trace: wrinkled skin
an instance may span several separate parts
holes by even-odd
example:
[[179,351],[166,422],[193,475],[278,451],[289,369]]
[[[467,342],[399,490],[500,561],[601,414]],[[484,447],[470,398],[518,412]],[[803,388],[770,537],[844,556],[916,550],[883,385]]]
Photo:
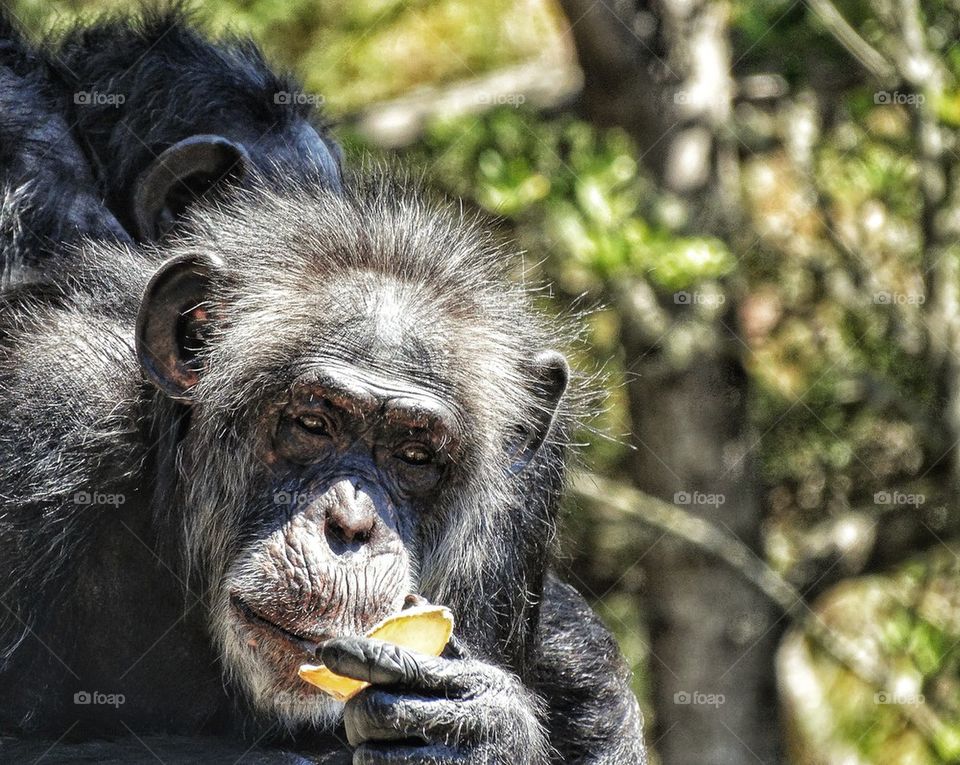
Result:
[[338,638],[327,643],[320,654],[324,664],[338,673],[374,684],[349,701],[343,713],[347,737],[354,749],[354,765],[396,762],[423,763],[471,763],[544,762],[545,740],[541,733],[531,693],[515,677],[492,665],[469,659],[422,656],[390,644],[367,638]]

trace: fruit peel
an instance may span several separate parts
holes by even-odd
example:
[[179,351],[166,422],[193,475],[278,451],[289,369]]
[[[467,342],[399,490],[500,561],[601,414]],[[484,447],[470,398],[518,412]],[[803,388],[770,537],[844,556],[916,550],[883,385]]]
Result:
[[[424,605],[409,608],[387,617],[366,633],[365,637],[378,639],[424,655],[439,656],[451,638],[454,622],[452,614],[448,608],[442,606]],[[335,674],[324,665],[302,664],[298,671],[300,678],[319,688],[336,700],[346,702],[371,683]]]

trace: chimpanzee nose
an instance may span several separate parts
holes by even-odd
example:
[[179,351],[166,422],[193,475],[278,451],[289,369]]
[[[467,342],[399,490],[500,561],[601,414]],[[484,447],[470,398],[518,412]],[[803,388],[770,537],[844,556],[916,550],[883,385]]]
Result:
[[326,532],[331,548],[335,550],[342,546],[355,547],[368,541],[377,522],[378,515],[376,506],[370,495],[364,491],[360,483],[352,480],[342,480],[331,486],[327,493],[331,500],[327,510],[326,521]]

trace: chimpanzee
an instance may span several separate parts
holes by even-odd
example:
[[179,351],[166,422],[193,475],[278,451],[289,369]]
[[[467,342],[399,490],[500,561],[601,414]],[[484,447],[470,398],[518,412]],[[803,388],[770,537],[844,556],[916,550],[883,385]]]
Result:
[[266,178],[308,177],[335,187],[341,182],[341,154],[319,115],[318,98],[305,92],[294,78],[271,71],[258,47],[248,39],[231,37],[215,42],[201,32],[182,6],[143,10],[142,16],[107,16],[91,25],[81,23],[48,43],[41,51],[68,98],[68,119],[104,190],[107,204],[127,230],[140,241],[155,240],[171,229],[190,203],[214,188],[221,179],[240,181],[254,174]]
[[[555,349],[561,332],[532,310],[527,294],[505,279],[506,256],[474,222],[424,201],[424,194],[381,183],[333,192],[314,185],[248,192],[224,207],[196,210],[186,232],[158,250],[87,243],[66,283],[9,294],[0,311],[0,555],[4,571],[0,730],[21,736],[72,737],[190,734],[272,744],[312,756],[353,747],[353,762],[642,762],[638,712],[612,639],[574,591],[546,574],[569,427],[566,362]],[[355,637],[403,604],[410,592],[449,606],[457,617],[458,654],[432,660]],[[318,648],[328,667],[380,681],[343,706],[300,682],[295,669]],[[7,746],[8,757],[23,754],[23,742]]]
[[[101,205],[87,243],[60,260],[50,237],[43,253],[52,267],[0,295],[0,762],[270,762],[439,763],[644,762],[639,715],[615,643],[578,594],[547,572],[572,418],[566,361],[556,350],[566,329],[533,312],[528,295],[506,278],[509,260],[478,224],[427,200],[425,193],[381,180],[342,187],[327,173],[253,173],[249,189],[226,192],[212,207],[159,207],[155,228],[145,230],[117,196],[113,208],[143,239],[155,239],[186,215],[160,246],[133,247]],[[455,641],[441,659],[428,659],[357,636],[414,595],[451,607],[457,620]],[[298,663],[318,659],[341,672],[377,682],[345,705],[331,701],[295,676]],[[59,191],[50,153],[14,154],[32,170],[37,221],[55,218]],[[230,123],[217,130],[251,154]],[[21,172],[9,161],[0,168],[5,182]],[[124,169],[101,175],[123,186]]]
[[27,45],[8,19],[0,12],[0,189],[4,190],[0,202],[0,285],[15,283],[44,261],[44,253],[85,236],[126,240],[128,235],[99,198],[86,158],[72,137],[66,118],[67,106],[65,95],[52,81],[41,57]]

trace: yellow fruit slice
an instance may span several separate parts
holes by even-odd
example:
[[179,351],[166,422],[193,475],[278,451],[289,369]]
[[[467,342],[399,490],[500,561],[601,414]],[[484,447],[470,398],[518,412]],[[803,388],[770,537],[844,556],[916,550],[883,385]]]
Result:
[[[453,617],[449,609],[443,606],[426,605],[412,607],[385,618],[366,633],[366,637],[382,640],[425,655],[439,656],[449,641],[453,628]],[[319,688],[337,700],[346,702],[370,684],[366,682],[338,675],[322,665],[303,664],[297,673],[305,681]]]
[[322,690],[337,701],[346,702],[370,684],[369,683],[338,675],[322,665],[303,664],[298,671],[300,678]]

